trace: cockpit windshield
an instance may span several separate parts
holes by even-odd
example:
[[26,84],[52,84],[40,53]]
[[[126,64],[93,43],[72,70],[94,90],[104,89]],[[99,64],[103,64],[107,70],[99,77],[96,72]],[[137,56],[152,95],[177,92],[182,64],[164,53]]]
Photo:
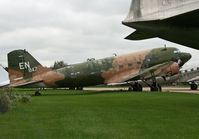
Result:
[[172,53],[177,54],[181,53],[181,51],[177,49],[178,50],[174,50],[174,52]]

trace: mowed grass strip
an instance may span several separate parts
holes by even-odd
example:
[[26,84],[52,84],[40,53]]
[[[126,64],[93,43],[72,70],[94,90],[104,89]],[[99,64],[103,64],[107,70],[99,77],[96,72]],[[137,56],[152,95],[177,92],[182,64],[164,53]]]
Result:
[[[115,138],[158,138],[156,139],[165,138],[165,139],[172,138],[199,138],[199,95],[179,93],[144,93],[122,92],[100,92],[78,91],[54,90],[47,90],[42,92],[43,95],[38,97],[32,97],[31,103],[25,104],[20,104],[13,110],[3,115],[0,115],[0,139],[7,139],[11,138],[18,139],[29,139],[70,138]],[[27,92],[32,95],[35,91],[27,90],[20,90],[22,93]]]

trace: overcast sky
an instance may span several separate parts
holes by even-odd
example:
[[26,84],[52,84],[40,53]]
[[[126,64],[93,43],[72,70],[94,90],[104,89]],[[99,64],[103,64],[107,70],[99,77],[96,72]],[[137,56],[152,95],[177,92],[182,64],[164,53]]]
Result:
[[66,63],[71,64],[82,62],[89,58],[100,58],[112,56],[114,52],[118,55],[151,48],[162,47],[166,44],[167,46],[180,48],[180,50],[192,53],[193,57],[192,60],[184,67],[197,66],[199,51],[185,47],[159,39],[153,39],[141,41],[130,41],[122,39],[131,33],[134,30],[121,24],[121,22],[127,15],[130,5],[131,0],[19,0],[15,1],[11,0],[0,0],[0,64],[7,67],[7,53],[16,49],[25,49],[31,53],[42,65],[47,66],[53,65],[54,61],[64,60]]

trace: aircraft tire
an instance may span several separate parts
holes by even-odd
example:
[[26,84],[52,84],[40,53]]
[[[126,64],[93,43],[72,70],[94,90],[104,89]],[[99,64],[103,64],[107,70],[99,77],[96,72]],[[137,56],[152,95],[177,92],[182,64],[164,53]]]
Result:
[[133,86],[133,91],[142,92],[143,91],[143,87],[138,83],[135,83]]
[[35,94],[35,96],[40,96],[41,95],[40,91],[36,91]]
[[158,84],[158,91],[161,92],[162,92],[162,88],[160,84]]
[[162,90],[162,88],[160,84],[154,83],[153,83],[151,87],[150,86],[151,92],[155,92],[156,91],[161,92]]
[[75,90],[75,87],[69,87],[69,90]]
[[77,87],[76,90],[83,90],[83,87]]
[[143,89],[142,85],[138,84],[138,91],[141,92],[143,91]]
[[133,91],[133,89],[134,88],[130,87],[129,86],[128,91]]
[[194,83],[193,83],[190,85],[192,91],[193,90],[197,90],[198,89],[198,85]]

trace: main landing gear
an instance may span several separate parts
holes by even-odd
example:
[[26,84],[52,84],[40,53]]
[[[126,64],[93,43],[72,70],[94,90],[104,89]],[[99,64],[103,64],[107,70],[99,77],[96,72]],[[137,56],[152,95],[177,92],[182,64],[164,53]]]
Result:
[[162,89],[161,85],[156,82],[153,82],[153,83],[150,87],[151,92],[157,91],[160,92],[162,91]]
[[69,87],[69,90],[83,90],[83,87]]
[[[148,84],[147,82],[143,81],[144,82],[150,87],[150,91],[153,92],[158,91],[156,92],[161,92],[162,90],[162,88],[160,84],[159,84],[155,81],[151,84],[153,85]],[[141,86],[137,81],[136,83],[132,84],[129,85],[132,87],[129,87],[128,91],[142,92],[143,90],[142,84]]]
[[[154,72],[151,72],[152,81],[153,81],[152,85],[147,85],[150,87],[150,91],[153,92],[158,91],[156,92],[161,92],[162,90],[162,88],[160,84],[158,84],[158,83],[155,76]],[[163,77],[164,81],[165,80],[167,79]]]
[[136,84],[135,82],[132,86],[131,84],[131,87],[129,87],[128,91],[134,91],[139,92],[137,91],[142,92],[143,90],[142,84],[141,86],[140,84],[136,82]]

